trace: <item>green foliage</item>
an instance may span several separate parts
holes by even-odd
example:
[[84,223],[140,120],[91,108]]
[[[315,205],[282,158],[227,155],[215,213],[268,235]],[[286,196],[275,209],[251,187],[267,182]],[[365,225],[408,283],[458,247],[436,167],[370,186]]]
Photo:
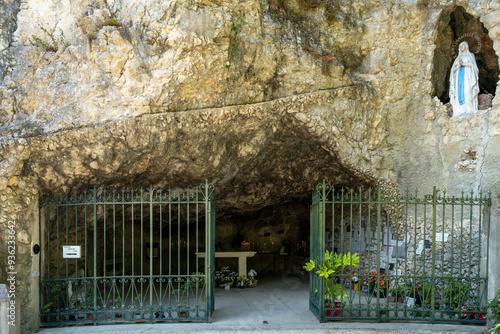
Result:
[[123,23],[122,23],[115,18],[111,17],[106,17],[103,22],[103,26],[109,26],[122,27],[123,25]]
[[488,307],[490,311],[491,317],[492,322],[493,320],[493,325],[490,331],[495,334],[500,334],[500,290],[495,297],[488,303]]
[[233,278],[232,278],[228,276],[225,277],[221,280],[221,284],[232,284],[233,282]]
[[304,267],[307,271],[312,271],[317,268],[316,273],[325,278],[326,288],[325,296],[327,300],[334,299],[338,299],[343,300],[348,294],[344,291],[343,291],[341,283],[337,282],[338,275],[343,268],[351,267],[357,267],[360,261],[359,256],[357,253],[352,254],[349,252],[343,255],[334,253],[327,250],[326,249],[324,263],[320,264],[316,264],[314,260],[310,260]]
[[450,308],[455,309],[460,307],[465,304],[468,299],[469,295],[469,285],[466,283],[460,283],[458,279],[447,275],[446,278],[447,287],[443,291],[442,299],[446,305]]
[[402,284],[395,287],[390,290],[391,295],[397,297],[406,297],[409,293],[409,288],[404,284]]
[[231,32],[229,38],[228,61],[226,67],[228,70],[235,61],[240,59],[240,52],[238,46],[240,43],[240,39],[239,35],[243,28],[247,23],[244,14],[240,9],[238,15],[235,20],[231,25]]
[[65,41],[64,33],[61,28],[60,30],[59,38],[54,35],[54,31],[50,31],[45,28],[40,24],[39,26],[42,31],[48,40],[42,38],[34,34],[32,36],[33,42],[32,40],[33,45],[44,48],[46,51],[53,52],[57,52],[60,47],[66,48],[70,45],[69,42]]
[[55,308],[61,295],[61,287],[58,285],[54,285],[50,290],[50,302],[43,306],[44,313],[48,313],[53,311]]

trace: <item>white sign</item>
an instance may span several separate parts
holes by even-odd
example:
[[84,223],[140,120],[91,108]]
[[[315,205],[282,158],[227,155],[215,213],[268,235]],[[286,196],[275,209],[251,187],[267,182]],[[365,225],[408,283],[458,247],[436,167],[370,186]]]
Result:
[[436,242],[447,242],[449,234],[450,233],[436,233]]
[[406,302],[407,306],[409,306],[409,307],[414,305],[415,303],[415,299],[411,297],[407,297]]
[[418,248],[416,250],[416,255],[420,255],[422,253],[424,245],[424,241],[422,240],[420,240],[418,244]]
[[63,248],[63,258],[81,258],[81,246],[74,246],[64,245]]

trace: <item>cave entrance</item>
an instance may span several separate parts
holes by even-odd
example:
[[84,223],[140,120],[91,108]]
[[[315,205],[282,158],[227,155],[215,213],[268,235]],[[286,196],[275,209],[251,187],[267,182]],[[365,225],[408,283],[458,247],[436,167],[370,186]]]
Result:
[[151,187],[137,190],[116,190],[96,189],[59,195],[49,195],[40,197],[40,272],[40,316],[42,326],[52,326],[73,324],[123,322],[210,321],[214,307],[214,252],[215,212],[213,186],[206,182],[196,188],[162,190]]
[[479,110],[491,107],[492,101],[495,94],[500,72],[499,66],[498,57],[493,47],[493,42],[489,35],[488,31],[480,20],[467,12],[462,6],[456,6],[449,12],[444,12],[441,16],[437,25],[436,44],[433,60],[433,68],[432,75],[433,89],[432,96],[436,96],[445,104],[449,102],[449,82],[450,72],[453,62],[458,54],[458,47],[461,42],[466,41],[469,45],[469,50],[475,54],[476,61],[479,71]]
[[[247,268],[255,270],[259,277],[270,276],[280,276],[300,273],[305,259],[308,255],[309,239],[309,211],[310,199],[297,197],[286,199],[281,203],[252,211],[240,212],[227,209],[222,211],[217,218],[216,235],[216,251],[226,252],[235,251],[242,251],[255,252],[253,256],[247,258]],[[228,267],[232,272],[236,272],[237,261],[233,259],[216,258],[217,270],[219,271],[224,267]],[[218,286],[220,280],[216,279]]]

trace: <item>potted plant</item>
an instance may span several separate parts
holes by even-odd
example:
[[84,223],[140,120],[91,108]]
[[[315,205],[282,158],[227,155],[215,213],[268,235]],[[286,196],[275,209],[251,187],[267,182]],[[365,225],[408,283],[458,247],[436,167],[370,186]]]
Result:
[[390,302],[394,302],[403,303],[407,292],[407,288],[405,284],[403,284],[395,287],[390,290],[390,293],[393,298]]
[[93,320],[94,318],[94,313],[95,309],[94,302],[94,289],[93,282],[91,281],[87,281],[86,284],[87,286],[85,290],[85,301],[83,307],[87,312],[87,319],[89,320]]
[[142,296],[139,292],[136,297],[134,299],[134,304],[138,306],[137,307],[134,313],[134,314],[136,321],[134,322],[139,323],[143,323],[144,321],[144,319],[142,319],[142,307],[143,305],[142,300]]
[[109,300],[108,304],[109,304],[111,310],[115,311],[115,317],[116,319],[120,319],[122,318],[122,314],[121,312],[117,312],[122,308],[122,302],[120,297],[118,296],[113,299]]
[[[385,279],[385,273],[381,272],[380,271],[380,275],[377,271],[371,271],[368,277],[365,277],[366,281],[364,282],[367,284],[368,288],[368,293],[372,293],[375,296],[379,295],[381,298],[385,298],[387,295],[388,285]],[[368,275],[368,272],[365,272],[365,275]],[[380,276],[380,280],[378,280],[379,275]]]
[[236,286],[238,274],[235,272],[230,272],[228,275],[232,280],[233,287]]
[[[43,306],[43,313],[45,314],[58,313],[57,310],[58,305],[60,297],[61,297],[61,289],[60,285],[56,284],[55,284],[50,288],[49,293],[49,299],[50,301]],[[52,322],[56,322],[58,318],[54,315],[50,316],[50,320]],[[47,320],[49,317],[46,317]]]
[[[359,257],[357,253],[352,254],[349,252],[343,255],[334,253],[327,250],[325,252],[324,263],[316,264],[314,260],[310,260],[303,268],[308,271],[313,271],[325,279],[325,283],[326,287],[325,292],[325,309],[326,307],[325,316],[328,317],[340,317],[342,312],[341,310],[343,301],[347,294],[343,289],[339,278],[339,274],[342,268],[351,267],[357,267],[359,263]],[[333,310],[338,308],[340,310]]]
[[[430,279],[421,278],[423,279],[417,281],[412,285],[413,289],[410,289],[409,297],[414,298],[414,305],[412,306],[414,310],[410,313],[418,318],[430,317],[432,313],[431,305],[432,291],[432,285],[427,283]],[[436,305],[437,308],[439,305]]]
[[164,322],[166,318],[165,313],[163,309],[161,309],[154,312],[154,316],[157,322]]
[[186,292],[186,286],[182,283],[179,288],[179,289],[173,291],[176,295],[177,305],[178,314],[180,318],[187,318],[188,316],[188,309],[187,311],[188,306],[186,300],[185,302],[185,297],[184,293]]
[[232,285],[234,281],[230,276],[225,276],[221,281],[221,286],[224,286],[226,290],[230,290],[230,288]]

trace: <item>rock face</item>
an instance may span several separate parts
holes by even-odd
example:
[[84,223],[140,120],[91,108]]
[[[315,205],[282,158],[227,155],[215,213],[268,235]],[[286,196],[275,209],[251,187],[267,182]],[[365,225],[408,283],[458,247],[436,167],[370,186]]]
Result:
[[[287,202],[309,200],[314,185],[323,178],[335,185],[352,186],[384,185],[388,189],[417,187],[426,193],[435,186],[453,193],[462,190],[489,191],[500,181],[500,117],[499,97],[493,99],[491,108],[463,118],[449,117],[445,105],[436,97],[437,78],[434,69],[449,51],[440,43],[447,31],[444,18],[459,9],[482,23],[492,43],[487,49],[491,57],[500,52],[500,6],[498,1],[286,1],[218,1],[102,0],[84,1],[36,0],[18,1],[0,0],[0,194],[1,198],[0,231],[13,219],[18,223],[18,259],[19,313],[25,333],[36,327],[36,319],[30,316],[33,300],[30,294],[34,263],[38,261],[29,251],[38,227],[37,193],[93,186],[168,185],[196,185],[207,179],[215,184],[217,205],[231,215],[242,215]],[[6,281],[5,270],[0,271],[0,282]],[[7,254],[0,249],[0,260]]]

